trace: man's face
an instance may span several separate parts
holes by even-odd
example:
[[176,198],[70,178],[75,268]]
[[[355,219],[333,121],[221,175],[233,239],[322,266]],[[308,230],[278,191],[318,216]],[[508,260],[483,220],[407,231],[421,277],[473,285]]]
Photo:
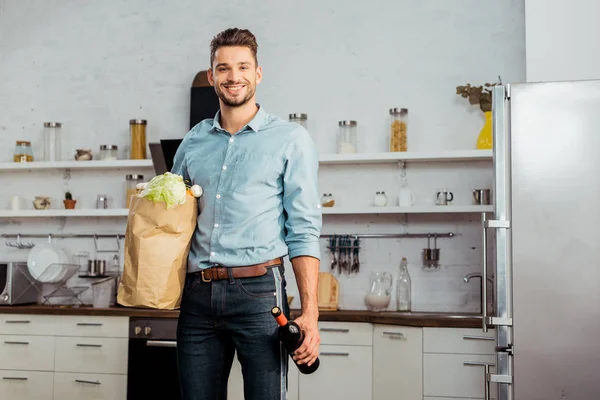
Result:
[[209,82],[215,89],[216,93],[223,103],[230,107],[240,107],[252,100],[255,94],[256,86],[262,79],[262,68],[257,66],[251,51],[248,47],[232,46],[227,46],[218,48],[214,57],[212,68],[208,70],[208,78]]

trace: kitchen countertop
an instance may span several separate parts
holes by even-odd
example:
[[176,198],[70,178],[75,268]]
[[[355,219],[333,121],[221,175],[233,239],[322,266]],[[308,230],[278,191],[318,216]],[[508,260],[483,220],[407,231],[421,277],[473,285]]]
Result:
[[[346,322],[359,322],[379,324],[425,327],[477,328],[481,327],[481,315],[470,313],[415,312],[397,312],[393,311],[381,312],[358,310],[341,310],[337,311],[320,311],[319,321]],[[25,314],[58,315],[112,316],[118,316],[152,318],[178,318],[179,310],[160,310],[120,307],[102,308],[62,306],[32,305],[18,305],[16,306],[0,306],[0,314]],[[299,316],[301,310],[291,309],[292,318]]]

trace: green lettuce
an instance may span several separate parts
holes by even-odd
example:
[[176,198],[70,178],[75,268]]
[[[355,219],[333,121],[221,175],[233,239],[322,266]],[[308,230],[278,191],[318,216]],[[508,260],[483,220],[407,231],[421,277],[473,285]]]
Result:
[[138,196],[149,200],[155,203],[162,202],[166,203],[168,210],[179,204],[184,204],[186,201],[186,189],[187,189],[182,176],[168,172],[153,178],[147,185],[145,189],[140,192]]

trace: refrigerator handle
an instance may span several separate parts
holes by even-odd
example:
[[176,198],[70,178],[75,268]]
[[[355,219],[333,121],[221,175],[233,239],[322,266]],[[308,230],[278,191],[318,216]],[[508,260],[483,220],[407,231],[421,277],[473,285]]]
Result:
[[483,261],[482,262],[483,268],[482,272],[481,287],[482,292],[481,297],[482,322],[482,326],[483,332],[488,332],[487,323],[487,226],[487,216],[485,212],[481,216],[482,229],[483,233],[482,254]]

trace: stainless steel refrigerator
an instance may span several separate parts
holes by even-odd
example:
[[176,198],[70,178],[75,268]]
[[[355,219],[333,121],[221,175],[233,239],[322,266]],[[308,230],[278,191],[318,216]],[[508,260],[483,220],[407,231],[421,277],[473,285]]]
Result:
[[[594,81],[554,82],[513,84],[495,87],[493,91],[494,178],[493,193],[494,215],[482,215],[485,248],[489,249],[484,254],[484,273],[494,275],[495,300],[493,315],[484,315],[484,319],[496,332],[496,364],[487,368],[486,384],[492,388],[490,396],[499,400],[587,400],[600,399],[600,80]],[[484,290],[484,300],[491,295]]]

